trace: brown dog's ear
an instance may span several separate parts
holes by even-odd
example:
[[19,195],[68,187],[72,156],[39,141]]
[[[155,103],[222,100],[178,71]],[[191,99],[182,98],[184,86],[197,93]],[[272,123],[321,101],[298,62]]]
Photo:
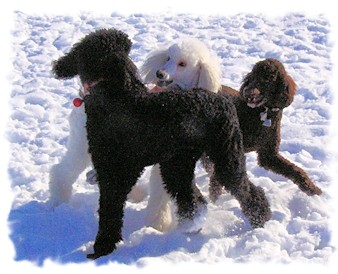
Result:
[[281,98],[285,99],[281,101],[284,101],[284,106],[282,107],[286,107],[290,105],[293,101],[297,86],[295,82],[291,76],[287,75],[285,76],[284,89],[283,94]]
[[249,72],[244,78],[242,81],[242,86],[241,84],[240,91],[241,91],[246,87],[247,87],[252,80],[253,75],[252,72]]
[[52,63],[52,71],[56,78],[59,79],[65,79],[72,78],[78,74],[76,52],[73,50],[67,54],[66,55],[61,57],[57,60]]
[[291,76],[287,75],[286,77],[287,87],[289,93],[293,98],[296,92],[297,86],[295,82]]

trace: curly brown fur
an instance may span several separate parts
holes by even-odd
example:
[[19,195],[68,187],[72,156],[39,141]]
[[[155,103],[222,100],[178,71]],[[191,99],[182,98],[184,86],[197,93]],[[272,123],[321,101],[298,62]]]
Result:
[[[109,254],[116,249],[116,245],[122,238],[123,210],[127,195],[146,166],[159,163],[166,190],[177,203],[179,220],[194,219],[207,203],[194,183],[194,166],[204,152],[209,156],[214,165],[215,176],[219,182],[237,198],[253,227],[261,227],[272,217],[268,202],[263,191],[248,180],[245,165],[245,159],[241,133],[235,107],[230,98],[200,89],[189,90],[185,92],[170,91],[162,93],[149,93],[144,85],[138,80],[134,65],[126,53],[112,49],[108,42],[110,36],[120,35],[121,43],[130,43],[126,36],[113,29],[91,33],[73,47],[70,53],[55,62],[53,70],[58,78],[68,78],[78,74],[82,81],[98,82],[84,99],[87,118],[87,127],[89,148],[98,177],[100,194],[99,209],[99,227],[94,246],[94,253],[87,256],[92,259]],[[68,55],[72,56],[69,62],[75,62],[76,70],[71,72],[57,69],[60,60],[64,63]]]
[[[269,58],[255,64],[251,72],[246,75],[239,92],[229,87],[223,87],[223,94],[231,95],[236,107],[242,133],[245,152],[257,151],[259,165],[278,174],[282,175],[291,180],[304,192],[308,195],[320,195],[323,191],[313,183],[304,170],[294,164],[279,154],[281,124],[283,109],[292,103],[296,90],[296,85],[293,79],[287,73],[282,63],[275,59]],[[222,192],[222,187],[214,178],[212,174],[212,164],[204,159],[205,164],[206,164],[211,175],[211,180],[209,192],[211,198],[214,202]],[[265,121],[261,121],[261,113],[265,112],[269,120],[270,126],[263,125]]]

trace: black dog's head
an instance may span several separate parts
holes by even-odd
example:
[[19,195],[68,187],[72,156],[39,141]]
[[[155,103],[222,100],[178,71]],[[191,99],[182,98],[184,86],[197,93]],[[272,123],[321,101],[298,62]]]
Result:
[[296,90],[296,85],[294,81],[287,73],[282,63],[277,60],[272,58],[268,58],[255,64],[251,72],[244,78],[240,91],[241,97],[246,101],[248,106],[252,108],[263,106],[270,108],[275,108],[282,109],[288,106],[292,103]]
[[[52,70],[56,78],[63,79],[73,78],[74,76],[79,75],[82,82],[93,82],[102,79],[109,79],[115,71],[120,71],[119,67],[121,66],[125,67],[126,64],[120,64],[122,59],[126,63],[128,59],[127,57],[130,51],[132,44],[126,33],[115,29],[101,29],[87,35],[81,40],[73,46],[70,52],[53,62],[53,66]],[[136,71],[136,67],[132,68]]]

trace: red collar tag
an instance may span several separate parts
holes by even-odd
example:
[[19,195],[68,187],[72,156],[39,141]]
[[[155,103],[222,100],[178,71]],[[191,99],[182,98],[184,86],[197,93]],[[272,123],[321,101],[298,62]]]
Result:
[[80,107],[82,105],[83,101],[83,99],[79,98],[74,98],[73,101],[73,105],[76,107]]

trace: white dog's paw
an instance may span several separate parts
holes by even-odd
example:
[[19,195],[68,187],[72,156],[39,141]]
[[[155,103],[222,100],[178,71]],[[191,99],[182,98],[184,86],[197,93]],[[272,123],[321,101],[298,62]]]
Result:
[[50,186],[50,196],[48,202],[48,204],[52,207],[56,207],[63,203],[67,203],[70,201],[72,194],[72,186],[67,185],[63,184],[57,184]]
[[[172,203],[169,201],[156,208],[151,208],[147,207],[146,221],[146,225],[154,228],[159,231],[164,232],[170,231],[172,229],[177,225],[176,221],[173,215]],[[148,204],[149,206],[149,201]]]
[[53,166],[52,167],[50,171],[49,186],[49,191],[50,195],[48,203],[52,206],[55,207],[63,203],[67,203],[70,201],[72,194],[72,184],[69,183],[69,178],[67,177],[67,173],[64,169],[64,165],[62,164],[57,164]]
[[94,185],[98,183],[96,170],[94,169],[90,170],[90,171],[86,173],[86,182],[92,185]]

